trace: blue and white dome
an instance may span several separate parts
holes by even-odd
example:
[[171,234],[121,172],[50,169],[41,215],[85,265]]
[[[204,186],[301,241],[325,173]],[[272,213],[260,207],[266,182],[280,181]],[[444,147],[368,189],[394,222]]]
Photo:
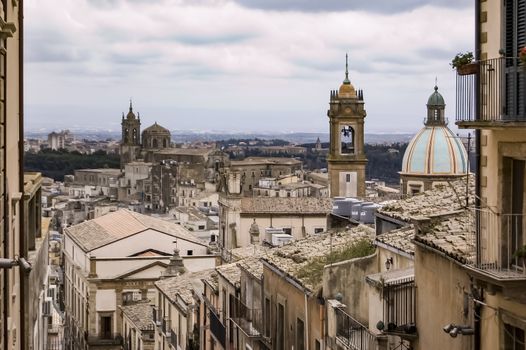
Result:
[[409,144],[404,155],[401,173],[411,175],[429,175],[434,176],[465,175],[467,167],[467,154],[463,145],[457,136],[446,126],[426,126],[418,132]]
[[404,154],[401,175],[433,176],[457,176],[466,174],[467,166],[467,154],[461,140],[447,127],[447,123],[444,116],[445,106],[444,100],[442,96],[438,91],[438,87],[435,86],[434,91],[430,97],[427,104],[428,114],[426,119],[424,128],[419,131],[410,142]]

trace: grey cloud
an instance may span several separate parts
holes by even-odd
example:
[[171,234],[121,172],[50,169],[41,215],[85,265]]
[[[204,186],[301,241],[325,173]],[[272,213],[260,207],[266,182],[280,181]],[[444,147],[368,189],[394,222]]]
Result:
[[344,11],[348,10],[361,11],[384,13],[396,13],[408,11],[426,5],[455,8],[466,8],[472,5],[473,0],[377,0],[368,1],[360,0],[267,0],[233,0],[241,5],[250,8],[255,8],[267,10],[288,11],[313,12],[321,12]]
[[174,37],[173,40],[177,41],[183,44],[192,45],[199,45],[222,44],[233,44],[242,42],[258,37],[254,34],[242,33],[237,33],[237,34],[199,35],[179,35]]

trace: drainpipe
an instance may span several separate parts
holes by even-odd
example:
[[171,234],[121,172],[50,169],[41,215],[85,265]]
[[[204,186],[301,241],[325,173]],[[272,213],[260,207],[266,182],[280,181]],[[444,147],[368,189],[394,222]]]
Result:
[[[3,350],[9,350],[8,326],[7,321],[10,315],[8,311],[10,306],[9,303],[9,273],[4,272],[3,277],[3,318],[2,322],[4,338],[3,345]],[[8,225],[4,225],[3,236],[4,242],[3,258],[10,258],[9,252],[10,238]],[[5,75],[3,83],[3,88],[5,92],[7,85],[6,80],[8,74],[7,67],[7,57],[4,58],[4,69]],[[9,211],[9,199],[4,199],[4,219],[7,220]],[[4,9],[4,20],[7,20],[6,7],[7,0],[2,0],[2,5]],[[6,178],[3,187],[4,198],[7,198],[7,176]],[[7,128],[4,128],[3,133],[4,141],[7,137]],[[5,107],[3,113],[4,120],[7,120],[7,113]],[[5,156],[3,164],[5,170],[6,169],[7,161]],[[1,39],[5,46],[7,43],[7,39]]]
[[[18,6],[19,54],[19,105],[19,145],[19,192],[23,195],[19,203],[19,224],[20,229],[19,233],[20,241],[21,256],[26,257],[28,256],[26,241],[25,212],[25,208],[23,199],[24,187],[23,173],[24,173],[24,86],[24,27],[23,0],[19,0]],[[26,334],[27,329],[26,318],[26,309],[28,274],[26,270],[19,267],[20,289],[20,349],[24,350],[27,348],[26,344],[29,334]]]
[[305,344],[305,350],[309,350],[309,326],[308,307],[308,301],[307,294],[304,294],[305,306],[305,335],[306,339]]
[[[480,200],[481,194],[481,172],[480,162],[481,158],[481,130],[476,128],[475,133],[476,162],[475,187],[476,194],[475,199],[475,204],[476,208],[480,208],[481,204]],[[475,0],[475,61],[480,61],[481,55],[481,45],[480,41],[481,37],[481,0]],[[480,315],[481,308],[479,304],[474,307],[474,350],[480,350],[481,346],[481,329],[480,318],[477,317],[477,313]],[[475,115],[476,119],[480,119],[480,67],[479,69],[479,73],[475,75]],[[479,211],[476,211],[477,215],[476,226],[476,252],[477,266],[480,262],[480,216]],[[481,288],[481,296],[483,292]]]

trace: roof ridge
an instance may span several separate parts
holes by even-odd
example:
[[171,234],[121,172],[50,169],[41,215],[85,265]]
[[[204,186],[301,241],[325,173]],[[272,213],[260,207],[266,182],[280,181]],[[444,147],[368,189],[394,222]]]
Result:
[[[125,208],[121,209],[124,211],[130,216],[138,222],[143,226],[146,228],[149,228],[149,226],[147,225],[134,214],[140,214]],[[141,215],[143,215],[142,213]]]

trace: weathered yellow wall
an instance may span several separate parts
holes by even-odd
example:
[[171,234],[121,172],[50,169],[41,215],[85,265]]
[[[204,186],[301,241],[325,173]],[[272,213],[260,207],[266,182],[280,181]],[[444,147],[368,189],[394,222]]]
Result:
[[471,325],[472,309],[468,310],[467,316],[463,317],[464,303],[464,293],[470,293],[470,284],[469,277],[464,269],[456,263],[438,254],[417,246],[415,254],[415,278],[417,289],[417,326],[419,338],[415,343],[415,349],[428,350],[438,349],[461,350],[472,349],[473,336],[463,336],[459,335],[455,338],[444,332],[443,327],[448,324],[465,325]]

